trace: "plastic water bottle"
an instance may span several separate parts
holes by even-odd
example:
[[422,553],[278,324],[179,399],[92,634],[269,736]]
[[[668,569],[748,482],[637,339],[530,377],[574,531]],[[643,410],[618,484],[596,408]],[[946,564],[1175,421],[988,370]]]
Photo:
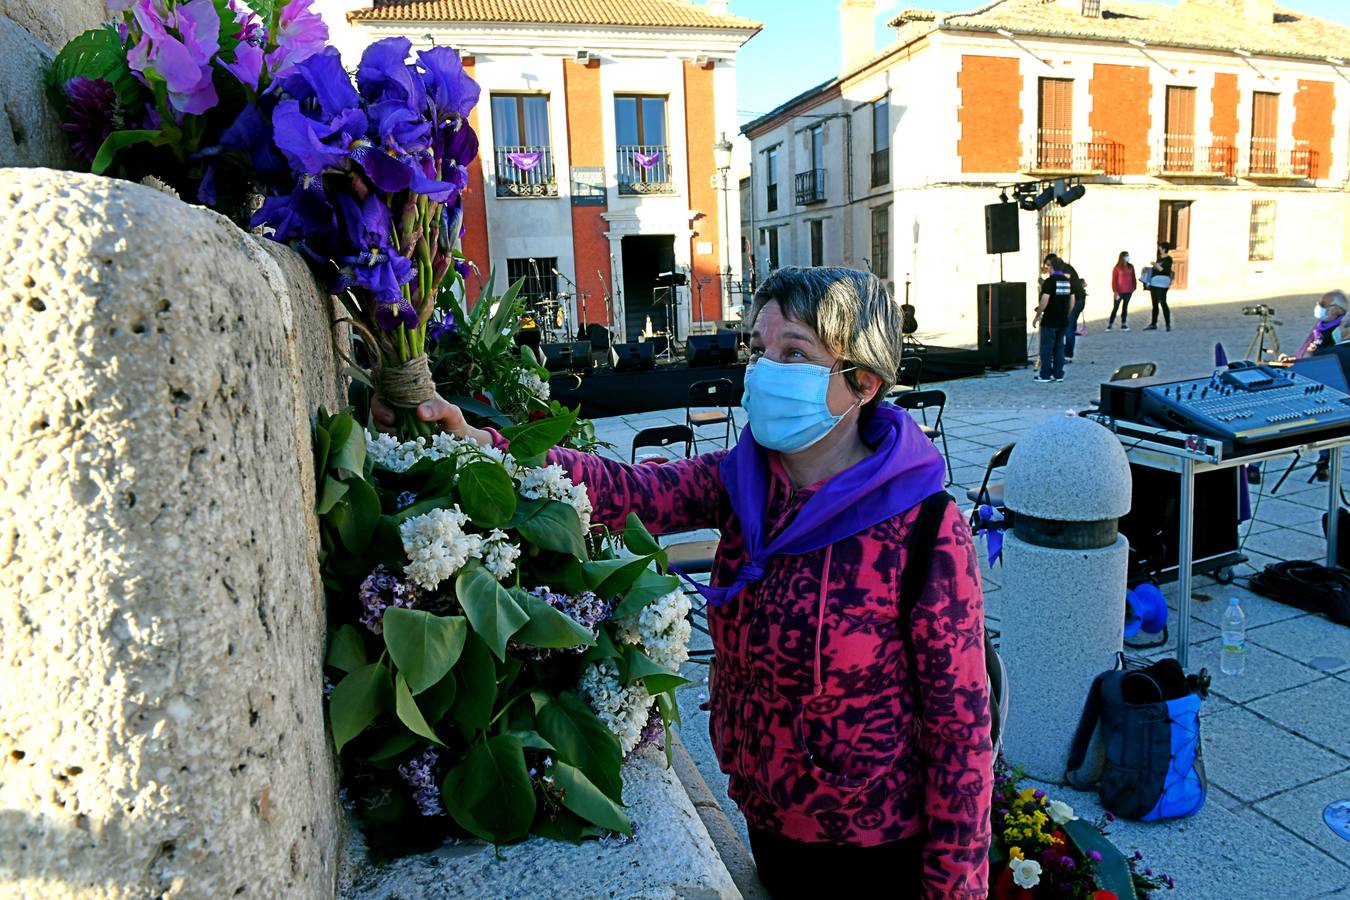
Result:
[[1245,643],[1246,617],[1236,597],[1231,597],[1228,608],[1223,612],[1221,628],[1221,671],[1227,675],[1241,675],[1245,667],[1246,641]]

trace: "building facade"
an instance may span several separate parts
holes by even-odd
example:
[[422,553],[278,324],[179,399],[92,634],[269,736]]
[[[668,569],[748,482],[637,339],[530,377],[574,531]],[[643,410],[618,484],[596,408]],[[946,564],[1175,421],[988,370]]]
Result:
[[[1070,260],[1088,283],[1090,317],[1110,304],[1110,270],[1123,250],[1140,269],[1153,259],[1158,240],[1173,243],[1177,269],[1172,304],[1324,290],[1342,283],[1350,256],[1350,69],[1337,54],[1350,52],[1350,28],[1274,8],[1268,0],[1181,0],[1177,6],[1125,0],[999,0],[967,15],[908,9],[890,21],[898,40],[879,54],[871,49],[869,0],[843,0],[841,22],[848,71],[745,126],[753,151],[754,260],[758,276],[778,265],[823,263],[869,267],[915,304],[922,333],[968,344],[976,341],[976,285],[1002,280],[1034,282],[1044,253],[1055,252]],[[986,253],[984,208],[1008,185],[1081,181],[1086,194],[1066,206],[1055,203],[1019,215],[1020,251],[999,256]]]
[[[387,36],[406,36],[416,49],[437,45],[455,46],[483,93],[470,121],[481,141],[465,200],[465,253],[485,277],[495,269],[498,287],[522,277],[533,301],[558,300],[561,306],[540,305],[558,327],[580,333],[588,322],[611,326],[617,340],[636,340],[643,331],[670,331],[679,340],[726,317],[728,283],[739,280],[739,205],[713,148],[723,136],[735,135],[736,52],[761,26],[729,12],[725,0],[699,5],[678,0],[559,0],[546,4],[515,0],[374,0],[317,0],[348,66],[354,68],[365,45]],[[685,285],[663,290],[656,276],[669,271],[684,275]]]

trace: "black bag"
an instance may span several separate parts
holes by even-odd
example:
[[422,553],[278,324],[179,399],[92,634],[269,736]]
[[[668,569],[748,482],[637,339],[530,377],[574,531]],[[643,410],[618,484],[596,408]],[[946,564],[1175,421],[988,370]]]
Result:
[[1312,612],[1325,614],[1334,621],[1350,626],[1350,574],[1336,568],[1329,568],[1316,562],[1294,560],[1268,564],[1263,571],[1252,576],[1249,581],[1251,590],[1291,606]]
[[[912,611],[927,585],[933,551],[947,506],[954,500],[947,492],[938,492],[923,500],[914,525],[907,539],[906,563],[901,576],[901,605],[899,621],[911,673],[917,671],[909,635],[909,625]],[[984,638],[984,644],[991,724],[991,739],[995,754],[999,751],[1008,713],[1008,686],[1005,668],[986,627]]]
[[[1207,786],[1201,751],[1199,709],[1202,692],[1195,680],[1186,676],[1176,659],[1165,659],[1140,669],[1117,668],[1099,675],[1092,684],[1072,745],[1065,780],[1076,789],[1089,790],[1095,783],[1104,807],[1119,816],[1130,819],[1155,820],[1192,816],[1203,807]],[[1099,776],[1086,769],[1089,746],[1098,730],[1105,749],[1105,765]]]

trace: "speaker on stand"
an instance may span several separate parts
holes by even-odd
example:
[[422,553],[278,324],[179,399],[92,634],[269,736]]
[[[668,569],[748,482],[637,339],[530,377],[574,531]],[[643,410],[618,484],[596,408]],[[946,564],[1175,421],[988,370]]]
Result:
[[996,369],[1024,366],[1028,364],[1026,318],[1026,282],[999,282],[978,285],[977,290],[977,347],[983,352],[986,366]]

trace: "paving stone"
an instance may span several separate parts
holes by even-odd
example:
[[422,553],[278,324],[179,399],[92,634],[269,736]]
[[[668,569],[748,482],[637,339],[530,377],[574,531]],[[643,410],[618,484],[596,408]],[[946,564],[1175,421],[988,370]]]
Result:
[[1255,519],[1285,525],[1296,525],[1320,520],[1322,511],[1302,503],[1297,503],[1277,498],[1263,497],[1258,507],[1253,499]]
[[[1249,702],[1247,708],[1269,718],[1290,731],[1300,735],[1342,756],[1350,758],[1350,734],[1347,730],[1347,715],[1350,711],[1350,685],[1334,677],[1327,678]],[[1344,848],[1350,852],[1350,843]]]
[[[1206,622],[1217,627],[1221,624],[1221,619],[1229,597],[1237,596],[1246,616],[1249,633],[1256,627],[1306,615],[1306,612],[1257,594],[1238,584],[1225,585],[1213,584],[1192,593],[1191,611],[1193,619]],[[1164,595],[1168,598],[1170,606],[1175,610],[1176,588],[1175,584],[1164,587]],[[1196,592],[1207,594],[1213,598],[1208,601],[1194,600]]]
[[1245,670],[1241,675],[1226,675],[1220,668],[1220,640],[1217,636],[1193,646],[1190,659],[1191,669],[1207,666],[1212,677],[1211,690],[1240,704],[1322,679],[1326,673],[1309,667],[1272,650],[1254,639],[1249,631]]
[[1269,723],[1243,708],[1236,707],[1205,717],[1202,738],[1208,779],[1236,797],[1248,801],[1258,800],[1318,778],[1322,778],[1346,768],[1345,760],[1284,729]]
[[[1350,771],[1343,771],[1327,778],[1301,786],[1255,804],[1256,808],[1302,838],[1317,846],[1335,858],[1350,862],[1350,843],[1333,832],[1324,821],[1323,812],[1328,803],[1350,798]],[[1345,877],[1350,885],[1350,867]]]
[[1306,614],[1283,621],[1248,629],[1248,640],[1257,642],[1306,664],[1317,658],[1323,666],[1327,657],[1338,657],[1342,660],[1341,664],[1331,666],[1330,671],[1339,672],[1350,670],[1350,627],[1334,622],[1320,615]]

